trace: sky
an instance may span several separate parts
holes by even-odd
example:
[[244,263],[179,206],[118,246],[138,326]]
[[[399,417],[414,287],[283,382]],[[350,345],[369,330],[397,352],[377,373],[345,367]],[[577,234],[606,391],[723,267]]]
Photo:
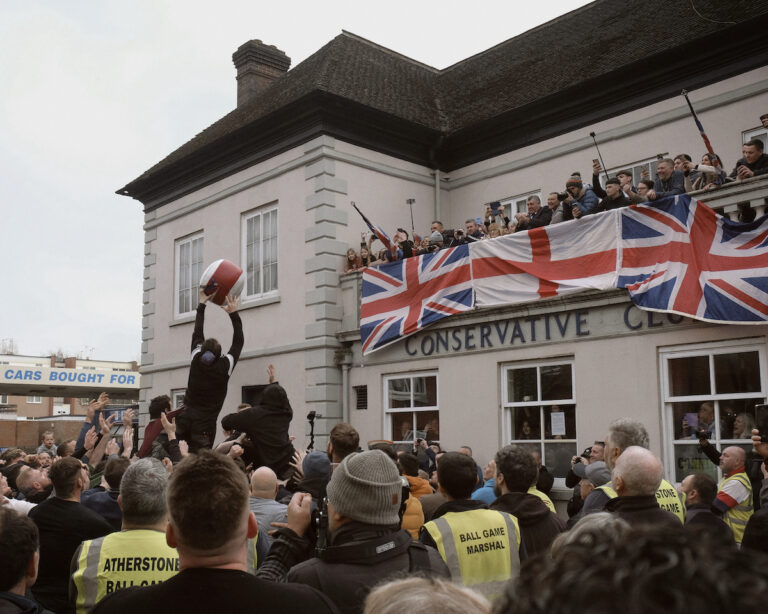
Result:
[[294,67],[344,30],[348,31],[436,68],[446,67],[582,5],[585,1],[557,0],[536,3],[488,0],[476,3],[451,0],[374,3],[333,0],[322,2],[260,2],[240,0],[1,0],[0,5],[0,249],[4,290],[0,305],[0,343],[13,338],[18,353],[32,355],[56,352],[103,360],[140,360],[143,251],[142,204],[115,192],[236,106],[236,83],[231,54],[248,39],[259,39],[286,52]]

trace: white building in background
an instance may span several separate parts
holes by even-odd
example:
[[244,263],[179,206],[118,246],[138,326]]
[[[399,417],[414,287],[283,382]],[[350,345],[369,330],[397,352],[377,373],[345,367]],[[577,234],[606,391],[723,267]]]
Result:
[[[338,419],[348,419],[366,440],[382,438],[405,442],[422,435],[440,441],[447,449],[470,444],[480,462],[487,461],[499,446],[514,441],[539,447],[550,470],[562,477],[572,454],[604,435],[612,417],[635,416],[648,426],[653,450],[663,458],[670,480],[700,468],[714,473],[681,430],[682,418],[710,400],[718,415],[716,443],[734,440],[733,421],[768,396],[767,326],[720,326],[636,310],[623,291],[598,292],[480,311],[448,319],[413,338],[362,358],[359,338],[359,274],[341,275],[346,248],[358,245],[364,225],[349,204],[353,201],[385,230],[411,226],[406,200],[412,198],[415,229],[423,235],[435,218],[454,228],[483,213],[486,202],[503,201],[511,212],[519,209],[529,195],[561,191],[573,170],[588,178],[595,150],[588,132],[595,131],[608,169],[640,168],[662,154],[690,153],[696,160],[705,149],[679,90],[687,88],[715,148],[730,169],[739,157],[742,141],[764,133],[757,118],[768,110],[768,5],[754,3],[745,15],[726,3],[699,0],[699,11],[735,25],[724,25],[689,14],[689,7],[662,1],[595,2],[440,71],[345,32],[290,71],[287,55],[256,40],[245,44],[233,55],[238,79],[238,107],[117,192],[140,200],[145,210],[145,258],[141,373],[143,402],[158,394],[184,395],[198,281],[205,265],[222,257],[237,263],[249,274],[241,303],[246,347],[230,381],[224,413],[257,396],[272,363],[296,411],[291,429],[300,446],[307,431],[304,415],[312,409],[322,415],[315,428],[322,437]],[[765,213],[768,179],[757,178],[701,197],[724,214],[735,216],[740,206]],[[232,333],[225,313],[209,306],[205,332],[227,347]]]

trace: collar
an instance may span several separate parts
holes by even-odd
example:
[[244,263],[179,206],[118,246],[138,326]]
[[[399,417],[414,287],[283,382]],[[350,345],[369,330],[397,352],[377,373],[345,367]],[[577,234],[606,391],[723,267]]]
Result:
[[346,544],[355,541],[365,541],[373,539],[396,532],[401,528],[397,525],[386,526],[372,525],[355,521],[350,521],[332,532],[330,536],[329,544],[335,546]]
[[726,475],[727,478],[740,473],[746,473],[745,466],[741,465],[731,472]]
[[439,506],[432,516],[433,520],[449,512],[461,512],[480,509],[488,509],[488,505],[480,500],[475,500],[466,499],[462,500],[451,500]]

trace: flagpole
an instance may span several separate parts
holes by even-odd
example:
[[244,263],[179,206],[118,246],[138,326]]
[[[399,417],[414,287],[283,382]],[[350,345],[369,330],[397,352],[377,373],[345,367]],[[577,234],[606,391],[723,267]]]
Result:
[[718,160],[709,140],[700,121],[688,96],[688,90],[682,89],[681,94],[685,99],[702,138],[709,155],[710,153],[715,167],[719,166]]
[[415,203],[415,199],[411,198],[410,198],[406,200],[406,202],[410,208],[410,213],[412,228],[412,239],[415,243],[415,227],[413,217],[413,204]]
[[607,173],[607,169],[601,155],[596,139],[596,132],[590,132],[590,135],[593,139],[594,144],[598,154],[603,170],[606,180],[610,179],[609,178]]

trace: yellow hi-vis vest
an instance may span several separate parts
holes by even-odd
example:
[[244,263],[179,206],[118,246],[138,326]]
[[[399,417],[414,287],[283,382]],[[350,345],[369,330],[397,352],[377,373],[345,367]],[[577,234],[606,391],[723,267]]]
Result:
[[742,472],[733,475],[724,479],[720,484],[720,490],[728,481],[735,480],[740,482],[747,488],[749,495],[747,499],[728,511],[723,517],[724,522],[731,528],[735,540],[737,544],[741,544],[746,525],[754,511],[753,506],[753,495],[751,483],[746,473]]
[[160,583],[179,572],[179,563],[177,550],[167,546],[165,532],[146,529],[135,529],[110,534],[100,538],[83,542],[72,561],[78,565],[72,576],[70,586],[70,602],[74,604],[77,614],[84,614],[107,595],[119,589],[131,586],[145,586]]
[[[667,480],[662,479],[659,487],[656,492],[656,500],[660,508],[674,513],[683,525],[685,521],[685,514],[683,505],[677,490]],[[595,488],[598,490],[602,490],[608,497],[612,499],[618,496],[616,492],[609,483]]]
[[539,490],[534,486],[533,486],[528,489],[527,494],[534,495],[541,499],[550,510],[551,512],[556,513],[556,509],[553,503],[549,497],[543,492]]
[[440,554],[450,570],[452,580],[483,593],[488,599],[493,599],[501,594],[505,583],[518,575],[520,564],[519,556],[520,536],[517,518],[504,512],[485,509],[478,509],[459,512],[449,512],[440,517],[425,524],[424,529],[428,531],[435,543]]

